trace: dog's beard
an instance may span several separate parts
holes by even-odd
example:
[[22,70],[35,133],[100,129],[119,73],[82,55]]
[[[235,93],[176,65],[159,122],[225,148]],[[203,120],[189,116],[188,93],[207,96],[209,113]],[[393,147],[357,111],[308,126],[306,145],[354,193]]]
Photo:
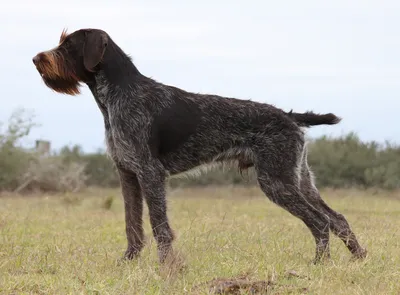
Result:
[[80,90],[79,89],[80,85],[79,81],[73,79],[49,78],[45,76],[41,76],[46,86],[59,93],[71,95],[76,95],[80,94]]
[[41,76],[46,86],[59,93],[74,95],[80,94],[80,81],[75,74],[68,70],[69,67],[65,66],[65,61],[61,55],[53,51],[51,51],[43,55],[41,62],[36,66],[37,70]]

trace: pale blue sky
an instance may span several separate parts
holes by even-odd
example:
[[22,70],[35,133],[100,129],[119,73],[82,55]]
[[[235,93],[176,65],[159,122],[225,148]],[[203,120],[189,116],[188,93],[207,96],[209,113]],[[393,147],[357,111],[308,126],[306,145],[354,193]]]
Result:
[[353,130],[364,140],[388,140],[400,142],[400,17],[400,1],[337,0],[247,1],[208,0],[196,1],[92,1],[17,1],[3,2],[0,14],[2,44],[0,48],[0,79],[2,87],[0,121],[6,121],[15,108],[24,107],[35,112],[37,122],[43,125],[32,133],[31,140],[38,138],[51,140],[54,148],[76,143],[81,144],[87,152],[104,146],[104,129],[101,115],[88,89],[83,87],[83,94],[75,97],[54,93],[43,84],[30,59],[39,51],[49,49],[57,45],[62,30],[65,26],[71,31],[88,27],[104,29],[130,55],[141,72],[161,82],[196,92],[211,93],[270,103],[288,110],[302,111],[333,112],[344,119],[338,126],[317,127],[310,129],[309,134],[314,137],[322,134],[339,135]]

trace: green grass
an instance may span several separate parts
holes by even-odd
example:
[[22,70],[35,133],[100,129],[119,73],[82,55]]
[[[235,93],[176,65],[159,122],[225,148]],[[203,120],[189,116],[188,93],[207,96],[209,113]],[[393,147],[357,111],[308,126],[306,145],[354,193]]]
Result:
[[[245,274],[249,280],[269,280],[273,285],[269,290],[270,294],[299,294],[302,290],[309,294],[400,294],[400,198],[393,192],[389,197],[384,193],[375,194],[355,191],[323,192],[324,199],[334,208],[346,216],[363,246],[367,248],[369,255],[364,261],[352,262],[350,254],[341,241],[331,234],[331,261],[315,266],[310,263],[314,256],[314,239],[302,222],[266,199],[257,188],[232,188],[183,189],[170,191],[168,196],[169,218],[176,235],[175,248],[183,259],[185,267],[181,269],[177,266],[162,267],[158,264],[155,245],[149,225],[147,207],[144,215],[147,243],[138,260],[120,264],[117,260],[122,256],[126,246],[123,204],[118,190],[93,190],[85,193],[56,196],[38,196],[20,197],[11,195],[0,198],[0,294],[207,294],[207,282],[216,278],[234,278]],[[290,276],[287,272],[295,272],[299,276]],[[192,288],[202,284],[206,284],[196,289]]]

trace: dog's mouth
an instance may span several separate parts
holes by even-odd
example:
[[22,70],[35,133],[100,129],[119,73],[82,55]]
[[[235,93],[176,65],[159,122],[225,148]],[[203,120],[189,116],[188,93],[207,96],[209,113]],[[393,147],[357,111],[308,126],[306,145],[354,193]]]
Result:
[[41,68],[40,66],[36,66],[38,72],[46,86],[55,91],[59,93],[67,94],[72,95],[76,95],[80,93],[79,89],[80,85],[79,81],[78,81],[72,77],[61,77],[51,72],[50,73],[46,72],[46,70]]
[[41,77],[42,76],[43,78],[43,73],[39,66],[35,65],[36,70],[37,70]]
[[37,71],[42,78],[45,78],[46,76],[45,71],[39,66],[41,65],[37,65],[35,66]]

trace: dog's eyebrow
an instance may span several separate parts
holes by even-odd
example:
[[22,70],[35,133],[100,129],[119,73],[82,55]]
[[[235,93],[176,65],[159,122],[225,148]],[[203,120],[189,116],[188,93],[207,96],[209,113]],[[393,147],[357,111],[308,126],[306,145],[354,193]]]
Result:
[[62,32],[60,37],[59,44],[63,43],[67,37],[68,36],[67,31],[67,30],[65,27]]

